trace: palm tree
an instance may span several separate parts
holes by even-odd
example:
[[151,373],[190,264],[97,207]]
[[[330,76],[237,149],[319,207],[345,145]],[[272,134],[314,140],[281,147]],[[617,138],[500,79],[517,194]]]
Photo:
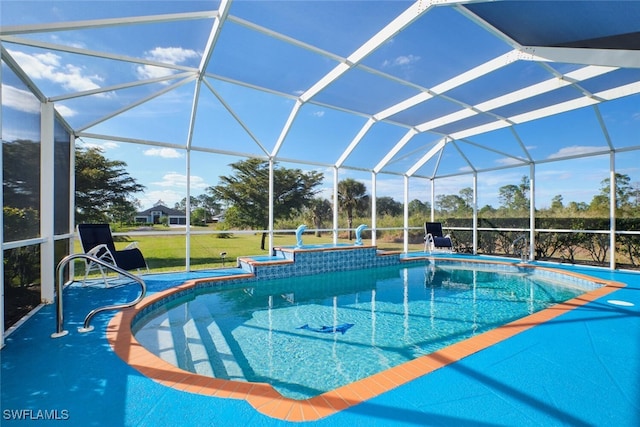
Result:
[[314,198],[309,204],[306,213],[306,217],[312,221],[316,230],[315,237],[321,237],[321,232],[318,230],[322,228],[323,222],[331,217],[332,207],[330,201],[325,199],[319,198]]
[[363,211],[367,208],[369,199],[366,193],[366,186],[362,183],[353,179],[349,178],[338,182],[338,198],[340,209],[347,214],[347,218],[349,231],[349,240],[353,239],[352,238],[353,218],[354,212]]

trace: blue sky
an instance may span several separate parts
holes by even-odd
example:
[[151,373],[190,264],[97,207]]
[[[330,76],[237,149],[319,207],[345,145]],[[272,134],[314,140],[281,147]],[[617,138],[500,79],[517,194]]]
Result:
[[[406,8],[412,2],[309,2],[235,1],[215,47],[204,84],[200,86],[196,119],[193,131],[190,175],[192,194],[196,196],[230,172],[228,165],[247,155],[265,155],[273,150],[298,97]],[[431,88],[512,49],[451,8],[438,8],[426,14],[404,32],[397,34],[364,59],[362,65],[343,75],[300,109],[277,155],[285,160],[302,159],[302,164],[283,162],[284,166],[325,171],[323,195],[328,197],[334,181],[331,168],[367,121],[368,116],[420,93],[419,87]],[[419,169],[418,175],[430,176],[435,172],[453,177],[436,181],[436,193],[454,193],[473,184],[470,175],[458,176],[472,164],[479,169],[491,169],[527,160],[525,150],[536,162],[537,207],[548,206],[552,197],[561,193],[566,201],[590,201],[609,172],[609,155],[572,159],[579,154],[608,150],[606,133],[616,149],[640,146],[640,95],[636,94],[593,106],[458,140]],[[15,36],[38,43],[53,43],[81,51],[92,50],[113,58],[107,59],[5,41],[4,46],[48,98],[168,76],[182,71],[150,66],[155,61],[179,67],[198,68],[214,19],[206,17],[196,20],[36,33]],[[144,209],[161,199],[170,206],[184,197],[186,180],[186,145],[196,81],[177,78],[103,93],[56,101],[56,109],[77,130],[157,93],[165,93],[87,129],[88,133],[115,136],[111,142],[83,136],[82,143],[101,146],[109,157],[127,162],[129,173],[148,188],[139,198]],[[473,105],[552,78],[549,67],[562,74],[580,69],[578,65],[552,63],[546,68],[534,62],[518,61],[393,116],[390,123],[376,122],[344,163],[357,170],[342,169],[338,179],[359,178],[371,189],[370,172],[411,127],[462,109],[448,97]],[[217,9],[218,2],[133,1],[121,2],[78,1],[66,2],[4,0],[2,4],[2,26],[21,25],[171,13],[197,12]],[[404,174],[444,136],[470,125],[479,126],[492,117],[482,115],[440,126],[412,138],[384,168],[377,181],[378,196],[390,196],[402,202]],[[12,139],[11,110],[34,113],[39,106],[11,74],[3,71],[2,101],[7,115],[3,121],[3,139]],[[479,205],[496,205],[499,187],[519,183],[530,167],[521,167],[478,174]],[[509,117],[523,113],[532,102],[540,108],[583,95],[570,86],[498,108],[494,113]],[[587,90],[597,94],[618,84],[640,82],[639,70],[614,70],[580,83]],[[632,182],[639,182],[638,150],[616,154],[616,169],[631,176]],[[428,180],[411,179],[409,198],[429,199],[430,185]],[[113,60],[115,56],[140,58],[149,64]],[[281,35],[276,37],[254,30],[252,24]],[[131,137],[140,143],[130,144],[118,140]],[[561,156],[569,160],[546,163]]]

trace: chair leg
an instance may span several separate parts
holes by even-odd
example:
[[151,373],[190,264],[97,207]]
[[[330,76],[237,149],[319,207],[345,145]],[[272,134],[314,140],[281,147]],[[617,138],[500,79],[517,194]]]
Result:
[[82,283],[83,288],[85,285],[86,287],[86,280],[88,276],[90,270],[90,266],[88,266],[85,262],[85,274]]
[[100,271],[102,276],[102,278],[105,284],[105,288],[107,288],[109,287],[107,279],[107,275],[106,275],[104,267],[100,266],[99,267]]
[[[82,283],[83,286],[86,286],[86,282],[89,272],[94,268],[93,266],[94,262],[90,262],[89,265],[85,265],[85,274]],[[95,264],[99,270],[101,274],[102,278],[105,284],[105,287],[109,287],[108,284],[107,277],[104,269],[101,265],[97,264]]]

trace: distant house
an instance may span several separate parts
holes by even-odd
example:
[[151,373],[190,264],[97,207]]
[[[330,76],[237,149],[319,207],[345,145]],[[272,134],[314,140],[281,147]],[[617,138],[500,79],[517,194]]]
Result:
[[174,209],[169,208],[164,205],[162,201],[158,201],[153,207],[141,212],[138,212],[135,217],[135,221],[138,223],[157,224],[162,223],[162,218],[167,216],[167,225],[174,226],[186,225],[186,215],[184,212]]

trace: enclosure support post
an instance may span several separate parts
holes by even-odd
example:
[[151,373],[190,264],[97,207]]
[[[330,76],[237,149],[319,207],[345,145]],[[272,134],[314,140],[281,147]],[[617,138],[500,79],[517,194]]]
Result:
[[473,223],[472,227],[473,227],[472,233],[473,247],[473,254],[477,256],[478,248],[478,214],[477,191],[477,173],[478,172],[474,171],[473,176]]
[[[68,219],[69,229],[67,230],[70,235],[69,239],[68,254],[74,253],[75,229],[75,206],[76,200],[75,195],[76,181],[75,175],[76,165],[75,148],[76,150],[76,136],[70,133],[69,138],[69,168],[68,172],[69,182],[69,200],[68,213],[69,217]],[[75,278],[75,273],[73,268],[70,268],[68,274],[69,279],[72,280]]]
[[535,211],[535,164],[531,162],[530,167],[530,199],[529,230],[530,228],[529,237],[529,261],[533,261],[535,258],[535,218],[536,220]]
[[338,211],[339,207],[338,194],[338,167],[334,167],[334,175],[333,204],[333,241],[334,245],[338,243]]
[[274,162],[273,157],[270,157],[269,162],[269,190],[268,188],[269,195],[268,218],[268,241],[269,255],[273,254],[273,250],[274,244],[273,240],[274,232],[273,234],[274,224]]
[[404,215],[403,213],[404,221],[403,250],[405,254],[408,253],[409,227],[409,212],[408,208],[409,200],[409,177],[406,175],[404,175]]
[[376,245],[376,241],[377,213],[377,174],[373,170],[371,179],[372,183],[371,211],[371,243],[374,247]]
[[186,195],[185,202],[186,224],[185,244],[186,248],[185,253],[185,267],[186,271],[190,271],[190,259],[191,237],[191,207],[190,203],[191,193],[190,181],[191,171],[191,149],[187,148],[185,157],[186,159]]
[[610,232],[610,245],[609,249],[610,257],[610,269],[615,271],[616,265],[616,208],[617,204],[616,195],[616,184],[615,161],[615,153],[612,149],[610,153]]
[[54,112],[54,103],[44,102],[41,106],[41,118],[40,122],[41,130],[40,159],[40,234],[44,241],[40,244],[41,262],[41,300],[45,303],[50,303],[54,301],[55,276],[54,223],[55,184],[54,175],[55,166],[54,161]]
[[432,178],[430,179],[431,183],[430,195],[431,201],[431,207],[430,220],[431,222],[435,221],[435,180]]

